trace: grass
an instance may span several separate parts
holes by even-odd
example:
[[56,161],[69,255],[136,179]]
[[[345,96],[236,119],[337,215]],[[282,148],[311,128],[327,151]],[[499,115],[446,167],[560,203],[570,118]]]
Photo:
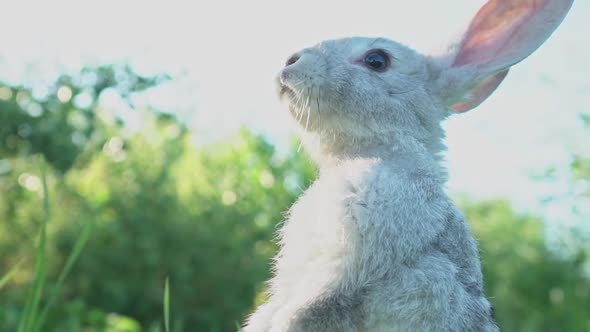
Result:
[[[22,315],[19,322],[18,332],[41,332],[51,311],[59,296],[67,276],[71,270],[85,246],[92,233],[94,223],[86,222],[56,281],[53,286],[47,289],[46,274],[47,257],[46,253],[47,241],[47,226],[51,220],[50,195],[47,184],[47,167],[45,161],[41,159],[40,166],[40,176],[42,184],[42,201],[43,215],[38,236],[35,257],[33,280],[28,292]],[[170,292],[169,277],[167,277],[164,284],[163,301],[164,332],[170,332]],[[0,291],[8,284],[19,270],[25,261],[24,257],[14,265],[10,270],[0,277]],[[236,332],[241,330],[240,323],[236,322]],[[176,324],[174,331],[181,330],[181,325]]]
[[[43,209],[43,216],[36,250],[33,281],[29,289],[23,311],[23,315],[19,322],[18,332],[41,332],[48,315],[60,292],[67,275],[78,258],[86,243],[92,231],[93,224],[90,222],[86,223],[69,256],[59,276],[57,281],[49,291],[43,307],[41,307],[41,301],[46,285],[46,257],[47,225],[50,219],[49,191],[47,185],[47,167],[45,162],[42,158],[40,164],[40,169],[42,185]],[[0,277],[0,289],[7,284],[18,270],[23,261],[22,259],[8,272],[4,276]]]
[[5,275],[0,278],[0,290],[11,280],[14,275],[18,270],[20,266],[24,261],[24,259],[21,259],[17,264],[8,271]]
[[167,276],[165,283],[164,295],[163,304],[164,318],[164,322],[165,332],[169,332],[170,331],[169,326],[170,326],[169,321],[169,302],[170,304],[169,298],[170,300],[169,291],[169,279]]
[[[34,271],[32,284],[29,289],[23,311],[23,315],[19,322],[18,332],[38,332],[43,331],[43,327],[52,308],[58,298],[65,280],[86,244],[92,232],[94,223],[88,221],[84,226],[79,236],[58,277],[57,281],[48,291],[43,307],[41,307],[42,298],[46,284],[46,264],[47,226],[50,220],[51,214],[49,200],[49,193],[47,185],[47,167],[45,161],[41,159],[40,170],[42,184],[43,214],[42,222],[40,228],[36,250]],[[170,332],[170,297],[169,278],[166,278],[164,290],[163,301],[164,328],[165,332]],[[25,259],[22,259],[4,275],[0,277],[0,290],[7,285],[23,263]]]
[[21,320],[18,328],[18,332],[24,332],[35,331],[34,327],[39,325],[39,307],[45,281],[46,271],[46,257],[45,253],[46,249],[46,229],[48,220],[50,216],[49,204],[49,200],[46,177],[46,165],[43,160],[41,163],[41,171],[43,202],[43,209],[44,211],[36,254],[34,272],[33,284],[29,290],[24,309],[24,314]]
[[72,251],[67,259],[63,269],[60,273],[58,280],[49,293],[48,299],[44,308],[41,312],[33,330],[34,331],[40,331],[41,327],[44,323],[47,317],[48,312],[52,307],[58,295],[59,295],[65,279],[85,245],[92,231],[93,223],[88,222],[85,225],[79,237],[76,242]]

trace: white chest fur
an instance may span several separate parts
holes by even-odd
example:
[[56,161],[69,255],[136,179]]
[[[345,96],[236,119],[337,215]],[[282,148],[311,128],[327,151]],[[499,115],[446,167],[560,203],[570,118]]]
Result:
[[277,274],[273,284],[276,295],[284,298],[295,305],[304,303],[330,287],[336,277],[343,274],[341,269],[348,267],[347,261],[354,259],[355,248],[359,234],[355,220],[357,203],[363,200],[362,193],[379,161],[365,159],[352,161],[345,164],[324,170],[318,179],[300,198],[290,210],[289,217],[281,231],[282,249],[276,266]]

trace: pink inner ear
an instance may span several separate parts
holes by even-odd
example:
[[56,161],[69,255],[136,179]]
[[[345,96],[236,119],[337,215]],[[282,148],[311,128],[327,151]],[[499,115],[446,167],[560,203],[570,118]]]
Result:
[[492,72],[506,68],[524,59],[540,46],[550,35],[563,19],[574,0],[490,0],[482,7],[473,20],[459,48],[453,66],[461,66],[470,64],[490,66]]
[[460,51],[455,60],[454,65],[457,66],[474,63],[484,63],[494,58],[496,54],[502,51],[510,39],[523,23],[530,18],[529,12],[534,12],[539,4],[534,1],[490,1],[483,6],[473,20],[462,44]]
[[509,69],[505,70],[485,79],[479,83],[476,87],[471,90],[467,100],[463,102],[452,105],[451,108],[458,112],[464,112],[474,108],[481,104],[484,100],[492,94],[508,74]]
[[456,112],[464,112],[477,106],[490,96],[506,76],[510,67],[526,58],[544,42],[559,25],[571,7],[574,0],[490,0],[481,8],[472,21],[458,49],[451,67],[468,67],[464,71],[464,83],[454,92],[454,96],[460,96],[462,101],[451,106]]

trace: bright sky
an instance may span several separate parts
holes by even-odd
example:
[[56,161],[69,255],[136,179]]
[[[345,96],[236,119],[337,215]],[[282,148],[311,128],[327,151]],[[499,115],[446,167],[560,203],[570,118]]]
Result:
[[[151,98],[155,104],[175,112],[192,124],[195,131],[208,140],[227,136],[242,124],[266,134],[277,144],[283,144],[292,134],[285,109],[278,104],[273,83],[274,76],[291,53],[324,39],[355,35],[382,36],[395,39],[425,52],[441,50],[458,37],[484,0],[427,0],[351,1],[333,0],[263,1],[259,0],[239,1],[71,1],[55,0],[42,2],[24,1],[5,1],[2,5],[0,64],[0,80],[16,79],[24,70],[52,78],[60,68],[50,64],[58,63],[67,69],[77,68],[87,63],[128,61],[143,72],[165,71],[183,74],[177,82],[162,89]],[[548,166],[565,166],[572,151],[590,150],[577,116],[581,112],[590,112],[590,51],[587,23],[590,19],[590,1],[576,1],[561,27],[539,51],[514,69],[495,95],[476,110],[453,118],[447,124],[449,153],[450,191],[477,197],[509,196],[519,208],[536,209],[539,198],[552,193],[567,193],[572,189],[564,184],[539,184],[530,180],[531,173],[541,172]],[[558,219],[565,211],[549,207],[542,213]]]

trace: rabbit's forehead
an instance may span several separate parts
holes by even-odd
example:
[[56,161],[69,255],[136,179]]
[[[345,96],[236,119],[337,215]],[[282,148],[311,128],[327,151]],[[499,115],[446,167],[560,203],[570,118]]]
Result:
[[399,43],[385,38],[359,37],[349,37],[351,38],[346,38],[324,41],[315,46],[329,53],[343,55],[361,55],[372,49],[382,49],[387,51],[395,57],[398,58],[407,58],[415,55],[414,51]]

